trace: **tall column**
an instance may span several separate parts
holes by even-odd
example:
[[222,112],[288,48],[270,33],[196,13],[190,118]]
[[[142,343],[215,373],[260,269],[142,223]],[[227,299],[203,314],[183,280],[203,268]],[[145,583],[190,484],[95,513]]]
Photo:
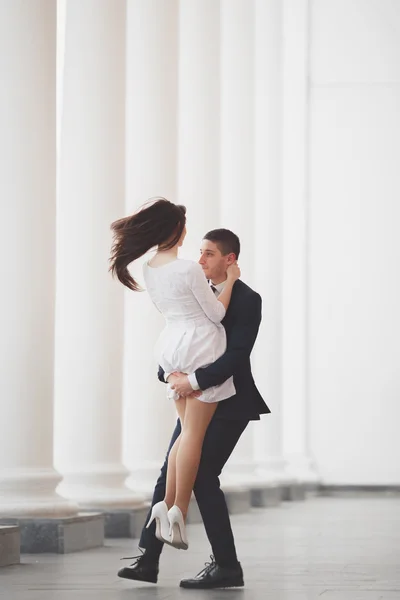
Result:
[[[150,198],[159,195],[176,202],[177,101],[178,40],[178,0],[128,0],[127,33],[127,195],[126,214],[131,213]],[[131,472],[128,485],[149,495],[152,491],[165,455],[176,417],[173,403],[167,400],[165,385],[157,380],[158,366],[154,357],[154,345],[164,323],[145,292],[126,291],[125,367],[124,388],[124,449],[125,461]],[[141,261],[131,267],[143,285]]]
[[314,483],[318,480],[308,450],[307,351],[307,226],[308,114],[308,0],[285,0],[283,11],[284,42],[283,65],[283,268],[282,292],[283,344],[282,352],[283,396],[283,446],[288,474],[305,483]]
[[0,319],[0,405],[1,421],[0,444],[0,516],[67,516],[76,514],[78,507],[56,494],[55,489],[62,477],[53,469],[53,363],[54,341],[56,161],[55,133],[56,37],[56,3],[52,0],[38,0],[32,3],[21,0],[4,0],[0,5],[0,67],[2,91],[0,95],[1,157],[0,195],[2,199],[2,216],[3,230],[0,239],[2,285]]
[[282,320],[281,297],[282,239],[282,86],[281,70],[282,50],[282,0],[256,0],[255,7],[255,193],[255,252],[255,287],[263,299],[263,316],[253,363],[256,382],[271,411],[255,428],[255,454],[260,480],[279,485],[284,471],[284,462],[282,456],[281,413],[282,391]]
[[[254,281],[254,247],[253,243],[254,231],[253,213],[254,209],[254,4],[252,0],[221,0],[221,139],[220,150],[221,172],[220,190],[221,198],[221,226],[232,230],[239,235],[242,246],[239,262],[243,280],[252,286]],[[222,480],[225,487],[229,482],[242,483],[252,481],[255,464],[253,454],[253,427],[249,426],[246,430],[226,467]]]
[[219,3],[215,0],[186,0],[180,3],[179,50],[179,88],[178,157],[178,188],[179,202],[187,206],[187,226],[188,232],[182,251],[182,255],[195,261],[199,256],[199,250],[202,237],[206,232],[220,226],[218,211],[219,197],[219,135],[220,99],[219,87],[220,66],[219,62],[220,50],[220,12]]
[[59,488],[59,492],[85,506],[110,508],[133,507],[141,500],[123,485],[128,473],[122,464],[122,377],[123,355],[123,291],[107,271],[111,245],[110,223],[124,214],[125,74],[125,0],[68,0],[66,17],[63,104],[59,188],[57,214],[57,287],[55,443],[55,461],[65,478]]

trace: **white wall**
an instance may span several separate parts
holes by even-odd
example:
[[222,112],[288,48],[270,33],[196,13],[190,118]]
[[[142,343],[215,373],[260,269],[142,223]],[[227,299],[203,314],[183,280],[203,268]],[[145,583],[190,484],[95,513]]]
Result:
[[400,2],[395,0],[315,0],[311,4],[310,76],[309,249],[309,333],[308,364],[311,450],[316,459],[323,482],[338,484],[400,484],[400,237],[399,233],[400,213]]

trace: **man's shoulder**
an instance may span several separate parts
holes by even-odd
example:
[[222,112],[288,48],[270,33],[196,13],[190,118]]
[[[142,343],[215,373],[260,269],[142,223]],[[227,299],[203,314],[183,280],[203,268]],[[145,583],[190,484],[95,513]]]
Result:
[[236,281],[235,288],[235,296],[239,299],[256,301],[257,299],[261,300],[260,294],[254,290],[248,285],[240,279]]

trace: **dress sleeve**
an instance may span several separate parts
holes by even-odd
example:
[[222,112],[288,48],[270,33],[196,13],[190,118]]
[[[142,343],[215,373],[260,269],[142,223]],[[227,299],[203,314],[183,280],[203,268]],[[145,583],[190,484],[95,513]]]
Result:
[[189,272],[189,284],[193,294],[208,318],[215,323],[220,323],[224,317],[226,312],[224,305],[216,298],[207,281],[201,268],[197,263],[194,262]]

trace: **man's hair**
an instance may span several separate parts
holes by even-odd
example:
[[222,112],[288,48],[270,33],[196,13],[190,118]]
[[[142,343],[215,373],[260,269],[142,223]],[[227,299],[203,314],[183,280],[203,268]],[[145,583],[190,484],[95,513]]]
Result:
[[210,231],[206,233],[203,239],[210,241],[216,244],[221,253],[225,256],[233,252],[238,260],[240,252],[240,241],[238,236],[230,230],[221,228]]

